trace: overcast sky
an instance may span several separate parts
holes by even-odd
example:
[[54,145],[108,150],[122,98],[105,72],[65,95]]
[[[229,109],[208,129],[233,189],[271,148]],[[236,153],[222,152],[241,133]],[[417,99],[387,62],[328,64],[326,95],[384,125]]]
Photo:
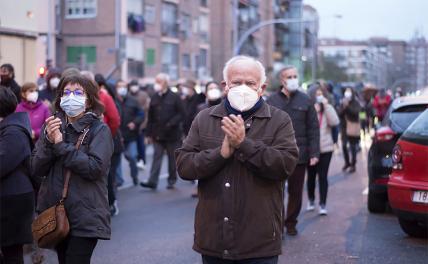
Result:
[[[416,29],[428,39],[428,0],[303,0],[305,4],[311,5],[316,8],[320,16],[320,37],[335,37],[352,40],[365,39],[374,36],[383,36],[392,39],[409,40],[414,34]],[[341,15],[342,19],[334,18],[335,15]]]

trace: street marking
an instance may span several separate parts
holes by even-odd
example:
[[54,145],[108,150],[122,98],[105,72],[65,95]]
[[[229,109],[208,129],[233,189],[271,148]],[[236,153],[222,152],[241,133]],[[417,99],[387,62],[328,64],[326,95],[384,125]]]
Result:
[[363,191],[362,194],[363,195],[368,195],[369,190],[367,186]]

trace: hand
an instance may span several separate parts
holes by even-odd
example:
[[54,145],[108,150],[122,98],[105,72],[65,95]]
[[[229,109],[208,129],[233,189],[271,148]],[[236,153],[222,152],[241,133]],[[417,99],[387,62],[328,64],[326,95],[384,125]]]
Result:
[[47,137],[49,141],[55,144],[62,142],[63,138],[60,129],[62,122],[59,118],[55,118],[53,115],[46,120],[46,127]]
[[231,146],[229,141],[227,135],[225,135],[224,140],[223,140],[220,153],[223,158],[227,159],[232,156],[233,152],[234,152],[234,148]]
[[135,123],[131,122],[130,123],[129,122],[127,126],[130,130],[134,130],[136,126]]
[[245,138],[245,128],[244,121],[240,115],[236,116],[237,115],[231,115],[228,117],[224,117],[222,121],[222,129],[225,133],[232,147],[237,148],[238,148]]
[[33,130],[32,129],[31,134],[32,139],[35,139],[35,131]]
[[320,112],[320,106],[317,102],[314,106],[314,107],[316,111],[316,112]]
[[310,164],[308,165],[313,166],[314,166],[318,163],[319,159],[315,157],[314,157],[310,159]]

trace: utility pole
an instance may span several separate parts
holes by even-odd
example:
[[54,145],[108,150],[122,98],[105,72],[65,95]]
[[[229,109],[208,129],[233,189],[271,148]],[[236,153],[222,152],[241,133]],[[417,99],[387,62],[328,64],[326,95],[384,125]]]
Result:
[[232,0],[232,15],[233,33],[233,51],[237,47],[239,35],[238,18],[238,13],[239,5],[238,0]]

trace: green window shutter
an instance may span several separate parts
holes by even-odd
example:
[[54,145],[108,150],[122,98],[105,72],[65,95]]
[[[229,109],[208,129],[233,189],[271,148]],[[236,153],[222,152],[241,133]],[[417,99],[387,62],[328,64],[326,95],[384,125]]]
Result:
[[149,48],[146,51],[146,64],[147,66],[151,66],[155,65],[155,49]]
[[94,46],[70,46],[72,47],[67,47],[67,63],[74,64],[78,63],[81,56],[85,54],[86,60],[86,62],[90,64],[96,63],[96,47]]

